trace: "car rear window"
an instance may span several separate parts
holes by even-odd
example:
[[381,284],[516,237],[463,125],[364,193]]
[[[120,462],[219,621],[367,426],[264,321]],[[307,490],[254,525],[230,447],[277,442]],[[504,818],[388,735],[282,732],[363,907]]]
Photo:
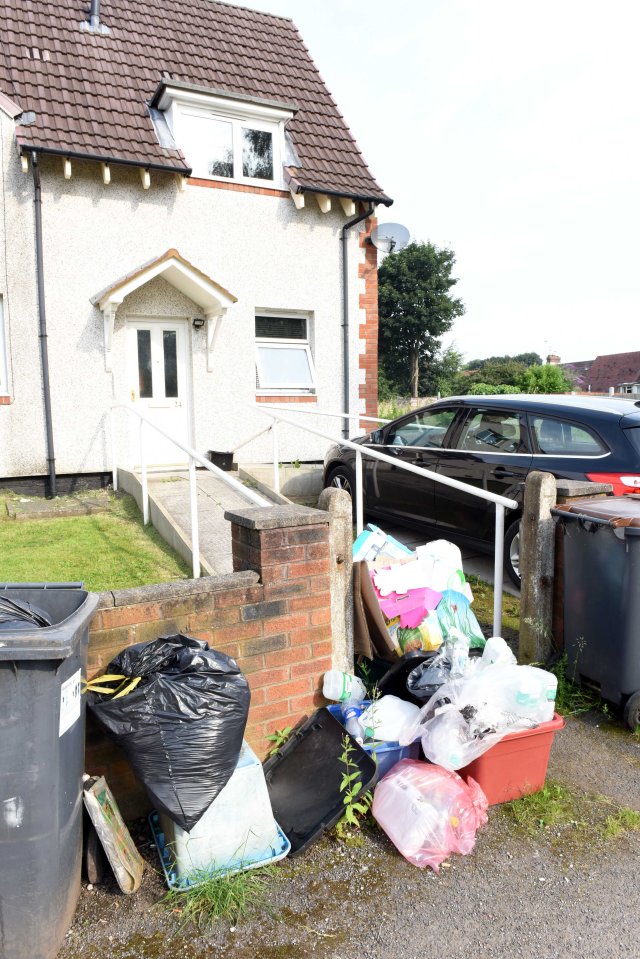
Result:
[[531,424],[538,452],[549,455],[599,456],[608,451],[598,437],[584,426],[572,422],[544,416],[531,417]]

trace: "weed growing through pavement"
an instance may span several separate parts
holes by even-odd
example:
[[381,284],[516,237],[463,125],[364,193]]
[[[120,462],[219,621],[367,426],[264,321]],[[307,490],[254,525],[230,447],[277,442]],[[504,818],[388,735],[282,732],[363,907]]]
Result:
[[259,869],[250,869],[235,873],[213,873],[206,871],[193,873],[189,878],[194,887],[182,891],[170,890],[163,901],[172,912],[179,915],[182,921],[181,926],[193,925],[200,930],[205,930],[219,919],[226,919],[235,924],[240,920],[261,911],[268,911],[267,906],[270,883],[275,879],[278,870],[273,866],[267,866]]
[[572,678],[568,678],[568,657],[565,652],[555,663],[547,668],[556,676],[558,683],[556,698],[556,710],[563,715],[577,715],[588,712],[594,709],[599,709],[608,715],[608,708],[595,691],[581,685],[575,681],[577,670],[577,659],[574,668]]
[[343,816],[335,828],[336,835],[342,841],[356,845],[362,842],[361,829],[370,812],[374,794],[369,790],[363,793],[360,778],[360,771],[357,765],[351,758],[355,748],[349,736],[345,734],[342,741],[343,751],[339,758],[343,768],[342,778],[340,788],[344,810]]
[[640,812],[618,804],[607,797],[590,795],[557,782],[548,781],[542,790],[531,795],[501,805],[502,814],[528,835],[547,839],[554,845],[573,840],[577,848],[585,848],[594,841],[609,842],[615,840],[629,832],[640,830]]

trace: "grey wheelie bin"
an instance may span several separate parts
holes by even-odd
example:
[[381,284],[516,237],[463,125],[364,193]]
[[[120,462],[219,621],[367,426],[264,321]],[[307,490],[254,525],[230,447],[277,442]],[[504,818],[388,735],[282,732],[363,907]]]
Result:
[[71,584],[0,584],[0,603],[7,600],[36,606],[52,625],[42,626],[14,619],[0,623],[0,953],[1,959],[54,959],[71,922],[79,894],[82,851],[82,777],[84,765],[84,699],[81,682],[85,676],[89,623],[99,598]]
[[604,699],[622,707],[625,721],[633,729],[640,724],[640,496],[617,496],[578,500],[556,508],[553,512],[564,531],[564,638],[568,661],[568,678],[596,686]]

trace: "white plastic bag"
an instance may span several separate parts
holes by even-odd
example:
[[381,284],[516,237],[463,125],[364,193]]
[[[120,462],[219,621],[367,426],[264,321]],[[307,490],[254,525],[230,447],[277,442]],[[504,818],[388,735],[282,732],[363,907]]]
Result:
[[362,713],[361,722],[369,738],[386,742],[397,742],[400,732],[406,723],[416,720],[420,711],[418,706],[392,695],[386,695],[373,702]]
[[431,867],[437,873],[441,863],[452,853],[468,854],[474,847],[477,829],[487,821],[488,800],[480,787],[470,776],[466,782],[455,773],[417,760],[403,759],[392,768],[376,787],[372,809],[375,819],[404,857],[419,868]]

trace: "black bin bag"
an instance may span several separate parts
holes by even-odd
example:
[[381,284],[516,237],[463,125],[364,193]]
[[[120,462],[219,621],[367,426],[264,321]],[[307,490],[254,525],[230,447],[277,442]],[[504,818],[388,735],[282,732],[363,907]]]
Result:
[[250,697],[248,682],[233,659],[208,647],[206,642],[183,635],[172,635],[126,648],[108,665],[106,673],[141,678],[137,686],[128,694],[115,698],[94,692],[88,693],[88,705],[98,722],[124,751],[135,773],[145,786],[154,804],[185,830],[191,830],[230,778],[237,764],[247,719]]

